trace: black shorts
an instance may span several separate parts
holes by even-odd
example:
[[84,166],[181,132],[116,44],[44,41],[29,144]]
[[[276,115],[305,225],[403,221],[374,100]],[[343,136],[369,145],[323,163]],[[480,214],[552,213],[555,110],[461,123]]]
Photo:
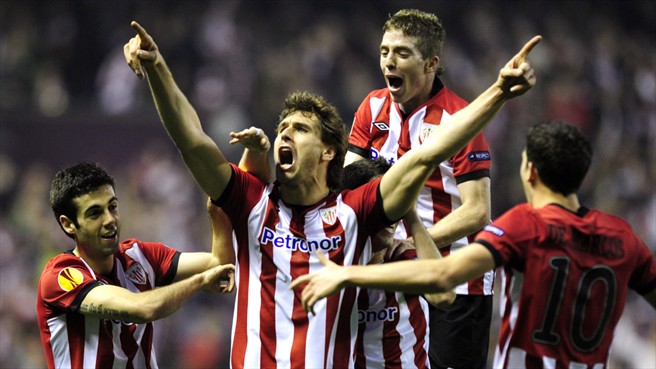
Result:
[[457,295],[453,304],[445,308],[436,308],[431,305],[429,309],[430,317],[430,340],[429,353],[431,369],[451,368],[458,369],[469,369],[486,368],[489,343],[490,328],[493,305],[493,297],[489,295]]

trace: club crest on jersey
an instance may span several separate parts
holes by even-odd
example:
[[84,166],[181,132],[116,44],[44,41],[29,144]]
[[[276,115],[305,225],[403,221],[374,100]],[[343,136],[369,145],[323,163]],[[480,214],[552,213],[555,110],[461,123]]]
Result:
[[337,217],[336,207],[330,207],[332,208],[320,209],[319,211],[321,218],[324,223],[328,225],[332,225],[336,223]]
[[381,131],[387,131],[389,130],[389,126],[386,123],[382,122],[374,122],[373,125]]
[[431,133],[431,132],[437,128],[437,125],[432,124],[423,122],[421,126],[421,130],[419,140],[420,144],[422,144]]
[[58,283],[61,288],[65,291],[71,291],[79,285],[84,281],[84,277],[82,273],[77,269],[72,267],[68,267],[63,269],[59,272],[58,279]]
[[140,263],[135,263],[128,268],[126,272],[126,275],[129,280],[137,284],[138,284],[142,285],[146,283],[146,274],[143,268]]

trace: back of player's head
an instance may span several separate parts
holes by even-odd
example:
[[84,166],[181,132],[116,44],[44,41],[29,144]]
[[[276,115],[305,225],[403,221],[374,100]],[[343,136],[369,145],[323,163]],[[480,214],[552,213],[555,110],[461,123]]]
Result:
[[[96,164],[86,162],[82,162],[66,168],[56,173],[52,182],[49,196],[52,209],[58,222],[60,215],[64,215],[72,221],[77,227],[77,208],[73,200],[77,197],[94,191],[102,186],[107,185],[114,187],[114,179],[104,170]],[[72,236],[65,232],[70,238]]]
[[[416,46],[421,53],[423,58],[426,59],[436,56],[441,57],[442,49],[446,35],[441,21],[434,13],[429,13],[414,9],[402,9],[389,17],[383,28],[384,32],[395,30],[401,30],[404,35],[416,38]],[[442,73],[443,69],[439,67],[437,73],[438,76]]]
[[561,121],[549,121],[536,124],[530,128],[527,136],[526,149],[527,160],[533,163],[542,182],[553,191],[566,195],[576,192],[579,188],[590,166],[592,157],[592,145],[579,131],[575,126]]
[[286,98],[283,109],[279,117],[279,121],[283,120],[288,116],[296,112],[302,112],[314,115],[318,118],[321,126],[321,139],[324,144],[334,148],[335,152],[335,156],[329,164],[327,176],[328,187],[332,190],[336,191],[341,187],[341,183],[344,160],[348,146],[346,127],[338,113],[336,108],[321,96],[302,91],[292,93]]
[[380,157],[374,160],[358,160],[348,165],[344,168],[343,189],[354,189],[372,180],[385,174],[391,165],[385,158]]

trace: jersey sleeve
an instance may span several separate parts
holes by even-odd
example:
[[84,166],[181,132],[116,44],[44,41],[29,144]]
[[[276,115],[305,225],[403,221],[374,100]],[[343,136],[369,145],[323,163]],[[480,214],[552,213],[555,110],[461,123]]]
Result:
[[363,100],[355,114],[351,128],[348,141],[349,145],[349,151],[359,155],[365,158],[369,158],[372,138],[371,135],[371,112],[369,108],[369,96]]
[[55,310],[60,310],[72,312],[76,311],[79,307],[79,305],[89,291],[100,284],[94,277],[83,261],[76,257],[59,258],[50,262],[43,272],[39,281],[39,291],[44,302],[51,306]]
[[642,295],[648,294],[656,289],[656,259],[644,242],[634,235],[636,246],[636,251],[635,255],[637,259],[637,264],[632,274],[629,282],[629,286],[638,293]]
[[168,285],[172,283],[177,272],[179,258],[180,252],[161,243],[147,242],[139,241],[135,239],[130,239],[125,241],[131,244],[138,243],[140,248],[144,255],[149,261],[154,270],[155,278],[155,286],[161,286]]
[[212,203],[217,206],[222,208],[233,222],[237,219],[246,219],[248,215],[249,210],[255,206],[261,197],[266,185],[254,175],[240,169],[234,164],[230,163],[233,173],[229,182],[222,195],[219,199],[212,199]]
[[529,246],[539,235],[534,217],[524,204],[513,208],[504,214],[477,234],[475,242],[482,244],[491,252],[495,260],[495,267],[506,265],[523,272],[524,268],[524,262]]
[[491,159],[490,148],[482,132],[480,133],[452,157],[453,173],[458,184],[468,181],[486,177],[490,177]]
[[348,190],[343,192],[344,202],[348,204],[355,212],[358,218],[358,222],[364,224],[368,234],[373,235],[385,227],[395,222],[388,219],[384,211],[383,206],[382,198],[379,187],[381,178],[377,178],[351,191]]

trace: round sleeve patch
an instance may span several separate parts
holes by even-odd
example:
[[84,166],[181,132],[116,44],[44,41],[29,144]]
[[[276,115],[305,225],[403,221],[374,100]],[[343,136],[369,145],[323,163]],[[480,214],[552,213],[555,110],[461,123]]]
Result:
[[76,268],[70,267],[63,269],[59,272],[58,279],[58,283],[61,288],[65,291],[70,291],[79,285],[83,282],[84,278],[83,274]]

